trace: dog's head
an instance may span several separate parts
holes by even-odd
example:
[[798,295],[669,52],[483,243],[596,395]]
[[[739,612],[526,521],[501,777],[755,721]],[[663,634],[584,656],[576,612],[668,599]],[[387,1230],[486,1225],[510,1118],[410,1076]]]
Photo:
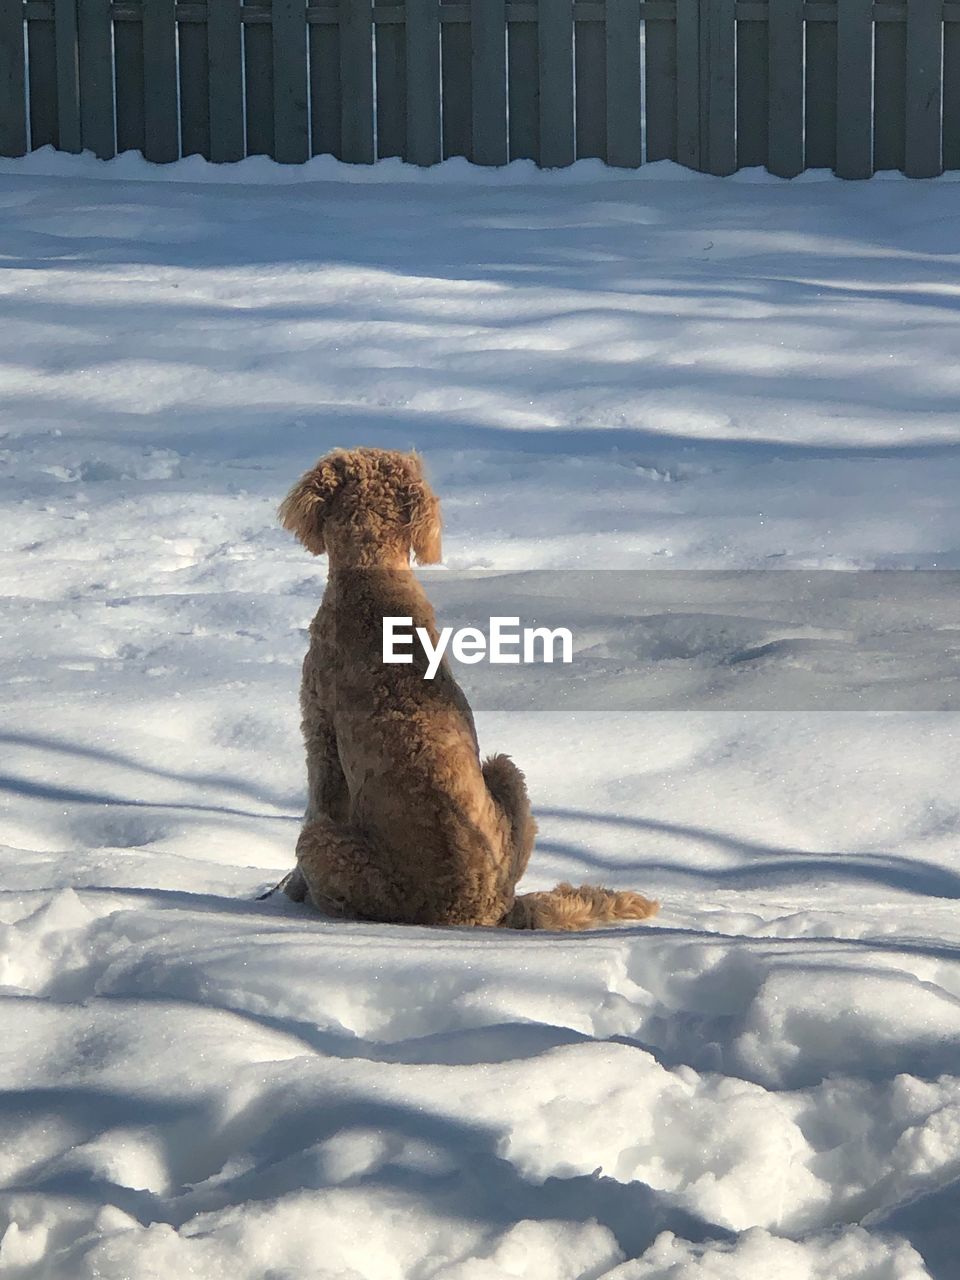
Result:
[[326,552],[340,559],[376,563],[398,558],[408,561],[411,550],[420,564],[437,563],[441,557],[441,522],[438,500],[427,484],[418,454],[372,448],[332,451],[299,479],[279,508],[280,521],[316,556]]

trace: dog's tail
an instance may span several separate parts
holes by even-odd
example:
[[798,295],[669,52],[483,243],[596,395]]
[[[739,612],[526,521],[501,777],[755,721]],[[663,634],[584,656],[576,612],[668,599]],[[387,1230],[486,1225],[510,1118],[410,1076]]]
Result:
[[501,922],[501,927],[558,931],[580,931],[602,923],[648,919],[658,912],[659,903],[632,891],[615,891],[592,885],[575,886],[562,882],[554,890],[522,894],[515,899],[513,906]]

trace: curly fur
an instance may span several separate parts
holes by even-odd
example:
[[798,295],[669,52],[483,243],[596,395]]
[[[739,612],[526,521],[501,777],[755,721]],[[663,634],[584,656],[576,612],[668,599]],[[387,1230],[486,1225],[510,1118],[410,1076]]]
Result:
[[337,916],[396,923],[476,925],[571,930],[606,921],[647,918],[658,905],[637,894],[563,884],[548,893],[514,894],[532,851],[536,832],[523,775],[506,754],[480,761],[474,717],[445,660],[432,681],[424,681],[426,657],[415,645],[412,665],[384,665],[381,652],[383,616],[407,616],[438,640],[434,613],[410,566],[411,551],[420,564],[437,562],[441,554],[441,514],[415,454],[375,449],[338,450],[322,459],[296,483],[279,509],[280,521],[315,555],[326,553],[330,561],[327,587],[311,628],[301,687],[302,726],[307,755],[308,807],[297,848],[297,867],[282,884],[288,895]]

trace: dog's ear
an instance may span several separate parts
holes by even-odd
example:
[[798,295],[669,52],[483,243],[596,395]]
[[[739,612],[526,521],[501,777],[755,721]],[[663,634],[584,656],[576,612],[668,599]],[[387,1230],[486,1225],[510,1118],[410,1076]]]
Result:
[[279,507],[278,514],[282,526],[293,533],[308,550],[315,555],[322,555],[326,550],[323,529],[329,504],[341,481],[340,469],[334,457],[328,457],[321,460],[298,480]]
[[409,527],[411,547],[418,563],[422,565],[437,563],[442,559],[441,535],[442,525],[439,501],[424,478],[418,458],[414,476],[410,482],[408,490],[409,514]]

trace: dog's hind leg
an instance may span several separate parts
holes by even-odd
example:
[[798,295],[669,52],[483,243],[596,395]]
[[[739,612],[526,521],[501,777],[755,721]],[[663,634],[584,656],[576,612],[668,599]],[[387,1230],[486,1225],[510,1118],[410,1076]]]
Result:
[[305,887],[305,894],[317,909],[325,913],[343,917],[384,922],[401,922],[407,918],[403,893],[379,867],[375,850],[360,835],[322,815],[304,827],[297,843],[297,871],[291,874],[300,876]]
[[505,888],[510,892],[524,874],[531,855],[537,830],[536,822],[532,815],[525,779],[522,772],[507,755],[499,754],[486,759],[482,767],[484,781],[490,794],[505,816],[510,827],[510,847]]

